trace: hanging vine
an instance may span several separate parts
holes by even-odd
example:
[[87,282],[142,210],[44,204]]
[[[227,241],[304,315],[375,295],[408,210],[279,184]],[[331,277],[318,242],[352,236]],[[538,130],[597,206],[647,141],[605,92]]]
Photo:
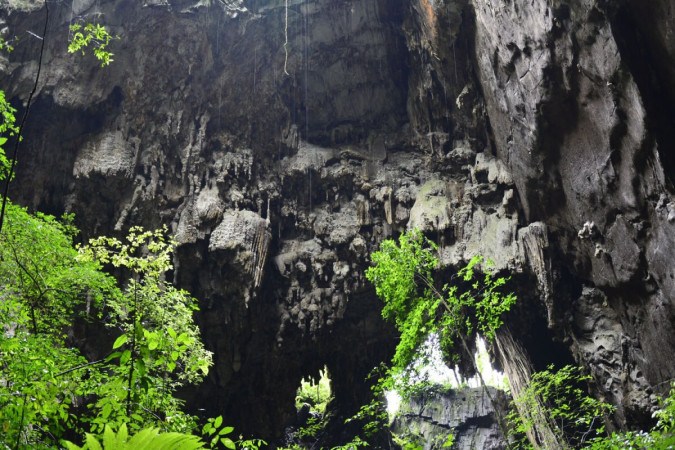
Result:
[[288,70],[287,72],[288,54],[288,0],[285,0],[285,35],[284,50],[285,54],[284,69],[284,73],[285,75],[289,75]]

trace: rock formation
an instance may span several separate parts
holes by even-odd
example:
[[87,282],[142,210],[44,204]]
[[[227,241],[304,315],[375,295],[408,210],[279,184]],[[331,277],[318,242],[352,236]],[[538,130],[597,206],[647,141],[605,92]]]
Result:
[[[390,357],[394,332],[379,319],[378,302],[363,276],[370,254],[381,240],[415,225],[437,240],[449,271],[478,252],[493,259],[498,269],[512,273],[521,302],[497,348],[502,365],[516,387],[525,382],[529,372],[552,362],[574,360],[593,373],[596,394],[617,405],[616,426],[648,423],[656,394],[664,394],[675,375],[675,344],[673,329],[675,199],[672,185],[675,106],[674,0],[500,0],[79,0],[50,3],[42,71],[10,196],[16,201],[47,212],[73,211],[85,236],[122,231],[132,225],[151,227],[168,224],[179,242],[174,279],[201,300],[199,319],[207,345],[215,352],[215,367],[207,383],[187,395],[192,406],[227,415],[241,430],[276,438],[294,415],[293,398],[300,379],[327,365],[333,380],[337,412],[350,415],[368,390],[363,379],[373,365]],[[18,35],[15,51],[1,61],[2,85],[15,105],[25,104],[34,81],[46,11],[43,0],[6,0],[1,15],[8,39]],[[70,23],[93,20],[103,23],[120,39],[113,42],[114,64],[102,70],[92,56],[66,55]]]
[[[453,448],[460,450],[504,450],[506,446],[499,428],[493,407],[483,389],[464,387],[456,390],[433,387],[428,390],[414,395],[408,402],[404,402],[391,426],[393,433],[400,433],[403,438],[421,444],[424,450],[441,450],[449,435],[453,436]],[[508,402],[504,393],[490,387],[491,395],[499,404],[506,406]]]

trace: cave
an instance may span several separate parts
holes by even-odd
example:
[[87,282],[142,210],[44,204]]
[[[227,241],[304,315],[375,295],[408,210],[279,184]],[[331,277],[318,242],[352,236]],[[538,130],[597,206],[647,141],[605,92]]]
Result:
[[[73,213],[83,241],[97,235],[121,235],[132,226],[167,227],[177,244],[171,281],[200,300],[195,319],[215,363],[204,383],[180,391],[189,411],[205,417],[223,415],[236,430],[282,447],[287,428],[297,426],[296,398],[299,380],[327,368],[332,383],[331,418],[322,446],[339,445],[357,431],[344,424],[372,395],[368,375],[375,366],[390,361],[399,338],[394,326],[381,318],[382,302],[364,274],[381,242],[414,228],[438,243],[443,276],[449,278],[475,255],[490,257],[497,272],[506,275],[520,300],[491,350],[495,365],[504,370],[513,386],[527,383],[528,373],[553,365],[576,364],[590,374],[589,393],[612,404],[611,430],[641,429],[653,425],[653,415],[675,376],[673,331],[675,202],[672,148],[675,88],[674,1],[564,2],[549,0],[286,0],[105,0],[64,3],[27,0],[0,5],[3,33],[16,49],[0,57],[0,86],[22,115],[30,102],[14,180],[9,184],[9,198],[31,210],[54,214]],[[71,23],[96,18],[117,37],[109,44],[115,60],[103,68],[93,54],[67,53]],[[472,430],[495,426],[483,410],[457,429]],[[486,449],[505,445],[489,437]]]

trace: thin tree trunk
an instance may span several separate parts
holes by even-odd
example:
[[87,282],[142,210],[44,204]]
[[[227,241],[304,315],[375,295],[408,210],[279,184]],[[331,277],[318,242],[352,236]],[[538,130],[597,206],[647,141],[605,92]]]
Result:
[[[501,364],[508,378],[511,389],[511,393],[514,399],[518,398],[527,387],[531,379],[533,369],[530,361],[522,346],[515,341],[508,326],[504,325],[496,333],[495,342]],[[550,421],[545,412],[546,407],[540,398],[536,398],[537,408],[529,409],[515,403],[519,415],[533,425],[526,432],[529,441],[536,448],[546,450],[567,450],[569,447],[565,441],[561,439],[556,431],[558,427]]]

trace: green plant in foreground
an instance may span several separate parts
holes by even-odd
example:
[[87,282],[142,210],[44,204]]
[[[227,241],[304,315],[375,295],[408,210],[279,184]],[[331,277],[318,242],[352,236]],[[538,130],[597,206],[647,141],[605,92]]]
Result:
[[661,408],[654,413],[657,423],[651,431],[631,431],[620,433],[613,433],[608,437],[598,437],[590,441],[586,449],[591,450],[641,450],[645,449],[654,450],[672,450],[675,446],[675,383],[671,388],[669,395],[661,403]]
[[137,450],[141,449],[146,450],[194,450],[206,448],[198,437],[188,434],[173,432],[162,432],[156,428],[146,428],[139,431],[134,435],[130,437],[126,424],[122,424],[116,434],[109,426],[105,426],[101,439],[91,434],[87,434],[85,440],[85,444],[81,447],[65,440],[64,444],[67,450]]
[[119,294],[115,280],[101,271],[99,265],[93,262],[79,261],[77,251],[73,248],[72,240],[75,233],[71,225],[57,221],[54,217],[41,214],[31,215],[25,209],[8,202],[4,231],[0,235],[0,355],[0,446],[38,448],[48,445],[56,445],[60,436],[67,430],[79,429],[83,421],[82,415],[74,413],[84,396],[93,394],[90,388],[100,386],[104,375],[96,365],[102,362],[88,362],[76,348],[71,347],[66,333],[67,327],[77,321],[89,320],[103,300]]
[[447,435],[445,440],[442,446],[442,448],[451,448],[454,446],[456,439],[456,435],[452,432]]
[[360,438],[361,437],[356,436],[353,440],[343,445],[332,447],[331,450],[357,450],[361,448],[369,447],[370,445],[365,441]]
[[165,230],[147,231],[133,226],[124,242],[107,236],[90,240],[88,245],[79,249],[81,261],[94,261],[126,270],[131,275],[122,295],[107,300],[105,307],[111,313],[106,325],[122,332],[113,344],[113,353],[107,357],[109,374],[102,393],[91,407],[95,412],[93,432],[102,432],[105,425],[112,425],[116,428],[126,422],[132,431],[151,424],[168,431],[189,431],[195,427],[194,419],[182,412],[182,402],[172,395],[181,386],[199,382],[206,375],[211,364],[211,354],[204,347],[192,315],[197,308],[195,299],[186,292],[177,289],[165,280],[164,273],[172,268],[171,257],[175,243],[166,239]]
[[16,123],[16,109],[7,101],[5,92],[0,89],[0,181],[5,180],[10,172],[10,160],[7,159],[3,146],[7,143],[8,137],[17,136],[18,138],[19,129]]
[[173,432],[163,432],[155,427],[141,429],[134,436],[130,435],[126,424],[122,424],[116,434],[110,426],[105,425],[102,435],[98,436],[87,433],[85,437],[83,446],[79,446],[69,441],[62,441],[67,450],[189,450],[224,448],[234,450],[258,450],[268,444],[264,441],[259,439],[240,440],[236,442],[227,437],[234,431],[233,427],[223,426],[221,416],[214,419],[209,419],[202,429],[202,433],[206,443],[199,437],[189,433]]
[[392,439],[397,446],[404,450],[421,450],[424,448],[419,444],[417,443],[416,436],[410,437],[397,435],[392,433]]
[[[210,366],[210,353],[205,350],[192,317],[196,302],[187,293],[176,289],[164,280],[163,273],[171,267],[170,256],[174,245],[165,239],[162,232],[147,232],[133,228],[125,243],[109,238],[99,238],[78,252],[71,243],[76,231],[71,225],[42,214],[31,215],[24,209],[8,203],[5,227],[0,235],[0,374],[0,446],[36,448],[55,447],[66,433],[103,433],[106,425],[118,430],[123,424],[134,432],[153,426],[166,431],[190,432],[196,427],[196,419],[182,412],[182,402],[174,396],[175,390],[184,384],[198,382]],[[67,332],[73,323],[104,319],[112,333],[119,334],[109,355],[98,361],[87,361],[70,341]],[[132,277],[123,291],[119,289],[115,280],[100,270],[103,263],[110,263],[128,272]]]
[[297,430],[296,436],[301,442],[305,442],[311,440],[315,440],[318,436],[321,431],[325,428],[325,423],[322,417],[310,416],[305,425],[301,427]]
[[207,423],[202,428],[202,434],[209,444],[210,448],[216,448],[221,445],[225,448],[233,450],[237,447],[235,442],[229,437],[234,430],[234,428],[230,426],[224,426],[222,416],[208,419]]
[[[453,350],[458,343],[468,355],[472,355],[466,340],[477,332],[488,340],[494,339],[496,330],[502,325],[502,315],[511,309],[516,300],[515,294],[501,292],[507,277],[496,277],[489,269],[490,264],[479,256],[474,257],[466,266],[457,272],[454,284],[446,284],[441,287],[437,286],[433,276],[439,265],[436,245],[427,239],[417,230],[400,235],[399,241],[387,240],[382,243],[380,249],[372,255],[373,266],[367,270],[365,277],[375,285],[377,295],[385,302],[382,312],[384,318],[393,322],[401,334],[392,363],[394,378],[400,376],[404,386],[411,378],[411,365],[420,354],[420,349],[431,335],[437,335],[444,354],[455,354]],[[477,270],[481,265],[485,273],[481,275]]]
[[525,434],[536,426],[535,420],[542,418],[551,422],[552,428],[557,434],[558,442],[564,443],[566,448],[578,448],[604,434],[604,419],[614,410],[611,405],[598,400],[586,394],[586,385],[592,378],[588,375],[583,374],[578,367],[568,365],[556,370],[552,365],[546,370],[534,373],[528,385],[514,401],[516,408],[508,417],[514,437],[519,443],[519,448],[534,448],[524,438]]
[[[366,439],[370,439],[374,437],[388,426],[389,418],[384,400],[384,395],[389,375],[387,368],[383,363],[370,372],[366,379],[375,381],[370,388],[371,390],[371,401],[361,406],[358,412],[351,417],[345,420],[345,424],[355,422],[360,424],[363,434]],[[360,436],[356,436],[355,440],[362,443],[367,441],[362,440]]]

